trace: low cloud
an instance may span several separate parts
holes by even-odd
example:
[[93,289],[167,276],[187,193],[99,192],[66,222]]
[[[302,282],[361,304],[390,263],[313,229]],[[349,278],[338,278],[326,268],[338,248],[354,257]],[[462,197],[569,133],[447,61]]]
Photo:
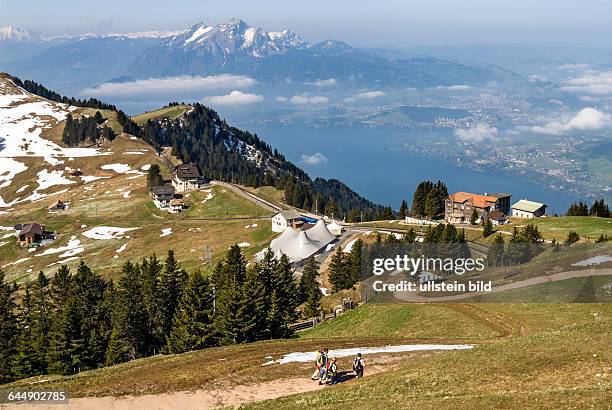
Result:
[[205,103],[213,105],[217,105],[230,106],[251,104],[260,102],[264,100],[264,97],[256,94],[244,93],[240,91],[234,90],[230,94],[217,96],[213,96],[207,97],[202,100]]
[[586,72],[581,76],[568,80],[562,88],[562,90],[579,94],[602,95],[612,94],[612,71],[605,71],[601,72]]
[[327,163],[328,161],[327,157],[326,157],[322,154],[318,152],[315,153],[311,155],[307,155],[305,154],[301,156],[301,162],[308,165],[318,165]]
[[535,126],[531,127],[531,131],[538,133],[552,135],[558,135],[569,132],[574,131],[596,130],[604,128],[612,123],[611,115],[590,107],[588,107],[581,110],[575,115],[567,120],[553,121],[541,126]]
[[455,129],[454,135],[459,139],[465,142],[481,142],[487,140],[498,139],[498,130],[496,127],[492,127],[487,124],[477,124],[476,126],[468,128]]
[[352,102],[360,100],[367,100],[376,98],[381,97],[386,95],[386,93],[382,91],[378,90],[374,91],[366,91],[344,99],[345,102]]
[[299,105],[310,104],[324,104],[329,102],[329,98],[324,96],[315,96],[299,95],[295,95],[288,100],[293,104]]
[[441,86],[434,87],[438,90],[442,90],[459,91],[464,91],[472,89],[472,87],[468,85],[463,85],[459,84],[461,85]]
[[337,81],[333,78],[329,78],[329,79],[316,80],[316,81],[308,83],[307,84],[313,85],[319,87],[330,87],[335,86],[337,85]]
[[283,103],[288,101],[288,99],[286,97],[282,96],[278,96],[274,99],[278,102],[279,102]]
[[196,92],[203,92],[215,90],[227,90],[251,87],[256,84],[256,80],[247,76],[242,75],[238,75],[220,74],[222,75],[205,76],[181,76],[143,79],[126,82],[115,82],[104,83],[95,87],[88,88],[80,92],[81,95],[105,97],[119,97],[153,95],[187,92],[191,93]]
[[568,71],[574,71],[587,70],[591,67],[590,66],[589,64],[565,64],[567,65],[562,65],[558,67],[558,69]]

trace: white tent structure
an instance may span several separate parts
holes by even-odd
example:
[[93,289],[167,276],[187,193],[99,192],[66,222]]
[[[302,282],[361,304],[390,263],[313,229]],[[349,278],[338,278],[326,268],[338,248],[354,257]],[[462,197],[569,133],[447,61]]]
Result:
[[342,233],[342,229],[344,228],[340,225],[334,220],[333,219],[331,223],[327,225],[327,229],[334,235],[336,236],[340,236]]
[[323,220],[319,220],[313,227],[308,230],[296,229],[288,227],[276,238],[272,240],[269,247],[277,258],[284,254],[288,257],[291,263],[297,263],[325,249],[327,245],[337,239],[328,229]]

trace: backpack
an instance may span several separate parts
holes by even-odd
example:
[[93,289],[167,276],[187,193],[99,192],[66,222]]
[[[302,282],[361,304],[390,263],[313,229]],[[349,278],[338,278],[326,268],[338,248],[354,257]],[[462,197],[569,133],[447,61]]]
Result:
[[353,366],[353,370],[356,371],[361,371],[363,368],[362,364],[361,359],[357,357],[357,358],[354,359]]

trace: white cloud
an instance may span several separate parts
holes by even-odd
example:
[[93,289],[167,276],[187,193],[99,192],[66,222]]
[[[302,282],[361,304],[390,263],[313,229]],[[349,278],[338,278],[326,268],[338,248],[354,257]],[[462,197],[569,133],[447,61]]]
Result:
[[373,99],[379,97],[385,96],[386,94],[385,92],[378,90],[374,91],[370,91],[362,92],[351,97],[345,98],[344,101],[347,102],[353,102],[359,100],[364,100]]
[[468,128],[455,129],[454,135],[459,139],[466,142],[481,142],[487,140],[496,139],[498,136],[498,130],[496,127],[492,127],[487,124],[477,124],[476,126]]
[[244,93],[240,91],[234,90],[229,94],[225,95],[205,97],[202,101],[205,103],[213,105],[223,105],[227,106],[234,105],[242,105],[256,103],[263,101],[264,97],[256,94]]
[[543,134],[557,135],[576,130],[595,130],[603,128],[612,123],[612,116],[608,114],[591,107],[587,107],[578,112],[576,115],[564,121],[553,121],[541,126],[537,126],[531,127],[531,131]]
[[561,89],[567,91],[580,94],[601,95],[612,94],[612,71],[604,71],[602,72],[587,72],[580,76],[569,80],[566,83]]
[[311,155],[302,155],[301,160],[302,163],[309,165],[317,165],[327,163],[328,159],[322,154],[318,152],[315,153]]
[[590,68],[590,64],[565,64],[567,65],[562,65],[557,68],[561,70],[571,71],[586,70]]
[[301,105],[308,104],[323,104],[329,102],[329,98],[324,96],[314,96],[300,95],[296,95],[292,97],[291,97],[289,101],[293,104]]
[[313,85],[319,87],[329,87],[337,85],[337,81],[333,77],[328,79],[317,80],[315,81],[307,84]]
[[461,85],[441,86],[437,86],[436,89],[439,90],[462,91],[464,91],[472,89],[472,87],[468,85],[463,85],[459,84]]
[[278,96],[274,99],[278,102],[279,102],[283,103],[288,101],[288,99],[286,97],[282,96]]
[[106,83],[81,91],[81,95],[104,96],[112,96],[116,97],[127,96],[144,95],[186,92],[191,92],[230,89],[244,88],[252,86],[256,84],[256,80],[244,75],[238,75],[220,74],[222,75],[205,76],[181,76],[158,78],[151,78],[119,83]]

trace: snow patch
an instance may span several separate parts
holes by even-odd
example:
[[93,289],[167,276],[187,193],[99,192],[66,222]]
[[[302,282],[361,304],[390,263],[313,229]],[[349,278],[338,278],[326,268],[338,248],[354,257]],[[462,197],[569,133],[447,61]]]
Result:
[[160,237],[164,237],[169,235],[172,234],[172,228],[163,228],[161,231]]
[[606,255],[598,255],[572,264],[571,266],[578,267],[582,267],[589,266],[598,265],[609,262],[612,262],[612,256]]
[[85,236],[89,238],[98,240],[119,239],[123,238],[124,234],[129,231],[135,230],[140,228],[125,228],[105,226],[98,226],[82,233]]
[[[329,357],[348,357],[357,355],[357,353],[362,353],[363,355],[381,353],[397,353],[414,351],[437,350],[465,350],[473,348],[473,345],[461,344],[446,345],[438,344],[412,344],[408,345],[392,345],[377,347],[364,347],[329,350]],[[314,362],[316,359],[316,352],[293,352],[285,355],[280,359],[269,361],[262,365],[279,364],[283,364],[295,362]]]

